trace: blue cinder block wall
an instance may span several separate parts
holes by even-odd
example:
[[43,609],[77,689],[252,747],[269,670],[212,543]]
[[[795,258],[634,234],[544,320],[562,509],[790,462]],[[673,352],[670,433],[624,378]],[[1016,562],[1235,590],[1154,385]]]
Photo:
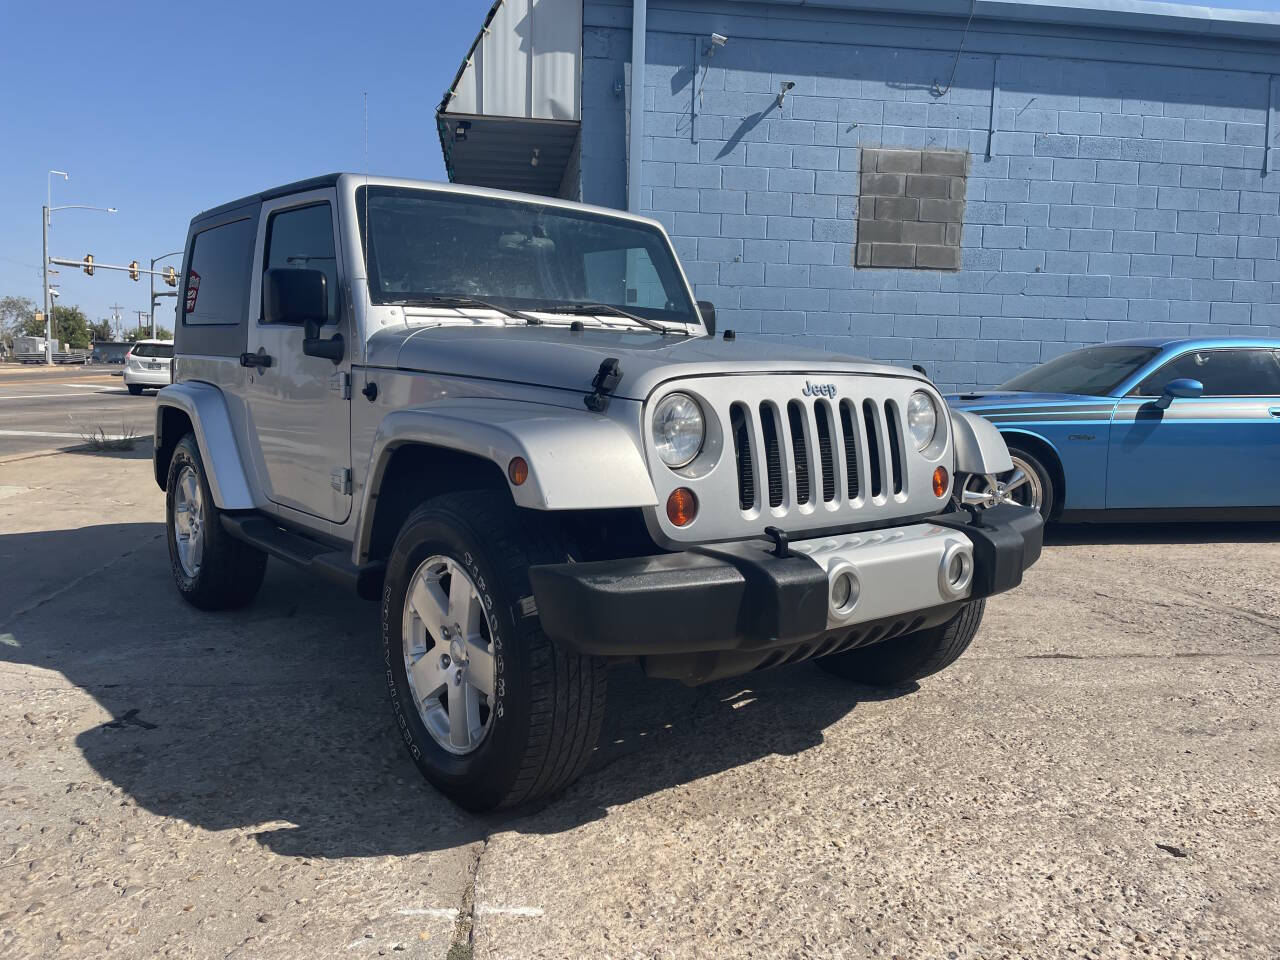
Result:
[[[658,0],[649,4],[642,210],[667,226],[700,297],[716,302],[721,326],[770,340],[792,341],[899,363],[920,363],[946,389],[984,388],[1080,345],[1145,335],[1280,335],[1280,135],[1280,47],[1247,41],[1060,25],[975,26],[957,63],[961,21],[776,4]],[[960,272],[856,268],[851,265],[856,233],[860,146],[967,149],[971,156]],[[581,159],[583,200],[626,207],[626,99],[630,54],[630,2],[587,0],[585,8]],[[709,60],[701,53],[712,30],[730,38]],[[778,105],[779,84],[796,84]],[[1270,137],[1272,173],[1263,172]]]

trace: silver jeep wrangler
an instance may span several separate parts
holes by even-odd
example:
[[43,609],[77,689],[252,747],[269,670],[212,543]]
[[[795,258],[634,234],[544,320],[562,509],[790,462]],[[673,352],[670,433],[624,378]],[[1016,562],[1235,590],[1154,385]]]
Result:
[[283,186],[199,214],[190,225],[178,303],[173,381],[158,396],[153,470],[167,496],[168,544],[178,591],[201,610],[243,606],[257,593],[269,555],[310,570],[378,603],[389,696],[403,740],[426,778],[465,807],[478,810],[524,802],[568,785],[588,764],[603,719],[607,666],[637,660],[648,674],[694,684],[806,659],[859,683],[902,686],[950,665],[973,640],[988,595],[1014,587],[1041,552],[1041,517],[1008,501],[1012,464],[995,428],[949,408],[925,377],[909,370],[716,334],[713,306],[696,302],[664,230],[649,219],[557,200],[440,184],[339,174]]

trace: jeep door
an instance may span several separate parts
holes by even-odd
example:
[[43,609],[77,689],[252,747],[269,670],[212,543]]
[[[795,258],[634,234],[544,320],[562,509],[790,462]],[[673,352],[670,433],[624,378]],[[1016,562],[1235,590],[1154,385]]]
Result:
[[339,524],[350,514],[350,349],[338,363],[303,353],[304,325],[266,321],[263,274],[270,268],[318,269],[325,274],[328,302],[322,338],[340,335],[349,347],[352,341],[350,316],[339,281],[343,273],[335,189],[320,189],[264,202],[260,216],[252,282],[248,352],[271,358],[268,365],[250,369],[246,391],[247,435],[266,497],[279,506]]
[[[1106,508],[1195,508],[1272,506],[1280,503],[1274,476],[1280,471],[1280,353],[1271,348],[1234,347],[1185,350],[1148,376],[1117,405],[1112,425]],[[1178,378],[1196,379],[1204,385],[1201,398],[1173,398],[1165,410],[1156,406],[1166,384]]]

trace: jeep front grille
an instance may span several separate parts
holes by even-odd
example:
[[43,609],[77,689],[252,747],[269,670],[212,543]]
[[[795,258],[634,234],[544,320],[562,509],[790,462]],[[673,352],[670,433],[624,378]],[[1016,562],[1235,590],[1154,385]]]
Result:
[[[796,506],[813,504],[815,489],[820,490],[823,503],[859,501],[861,475],[869,477],[871,498],[880,498],[887,489],[898,495],[904,493],[903,442],[896,402],[865,400],[860,404],[846,398],[833,402],[822,398],[788,401],[786,429],[780,429],[777,407],[766,401],[753,408],[741,403],[732,404],[731,429],[737,466],[739,508],[745,513],[758,509],[753,465],[763,459],[766,466],[765,486],[769,508],[777,508],[789,500]],[[759,419],[764,449],[762,458],[755,449],[750,419],[754,413]],[[861,425],[866,446],[860,456],[856,423]],[[843,451],[844,470],[837,470],[836,449]],[[809,429],[816,431],[816,444],[810,442]],[[817,458],[810,456],[816,445]]]
[[[928,391],[943,412],[946,405],[927,383],[911,376],[834,372],[808,376],[755,372],[686,377],[666,382],[647,399],[644,414],[646,452],[658,505],[663,504],[676,487],[686,487],[696,495],[700,507],[695,522],[676,528],[660,508],[649,519],[667,543],[720,542],[762,536],[764,528],[775,525],[797,539],[807,532],[926,516],[944,506],[948,494],[934,496],[931,478],[936,466],[953,462],[948,417],[940,416],[940,438],[921,454],[906,434],[905,412],[911,393],[921,389]],[[664,465],[653,448],[649,417],[664,395],[678,391],[690,393],[703,409],[708,426],[705,449],[692,463],[674,470]]]

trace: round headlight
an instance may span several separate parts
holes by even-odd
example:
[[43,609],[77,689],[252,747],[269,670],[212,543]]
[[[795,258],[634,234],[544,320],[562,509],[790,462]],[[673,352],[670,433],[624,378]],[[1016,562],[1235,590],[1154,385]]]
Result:
[[687,465],[697,456],[703,445],[705,434],[704,418],[698,403],[691,397],[682,393],[672,393],[661,400],[655,409],[652,427],[655,449],[661,459],[668,467],[677,468]]
[[909,397],[906,416],[908,432],[918,451],[923,451],[933,441],[937,428],[938,412],[934,400],[927,394],[918,390]]

